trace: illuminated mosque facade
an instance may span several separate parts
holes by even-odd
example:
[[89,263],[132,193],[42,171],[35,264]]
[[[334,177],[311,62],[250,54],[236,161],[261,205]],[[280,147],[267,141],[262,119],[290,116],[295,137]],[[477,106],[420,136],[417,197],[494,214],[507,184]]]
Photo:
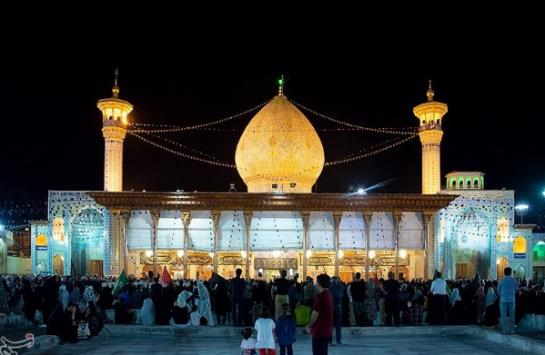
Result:
[[32,225],[32,245],[31,268],[33,273],[119,275],[121,271],[138,276],[161,273],[165,266],[175,278],[208,278],[214,271],[225,277],[232,277],[236,268],[243,268],[245,277],[254,278],[260,273],[269,278],[286,268],[290,275],[313,276],[325,272],[349,281],[357,271],[368,277],[384,277],[391,270],[400,278],[431,278],[435,270],[443,271],[448,278],[473,277],[477,271],[484,277],[501,277],[502,267],[508,265],[515,269],[517,277],[532,278],[532,236],[530,227],[514,228],[514,190],[484,190],[484,174],[477,172],[456,172],[446,175],[446,188],[441,189],[440,146],[443,133],[441,123],[448,106],[436,100],[430,83],[426,101],[412,109],[420,124],[418,133],[422,146],[422,194],[402,194],[313,193],[312,189],[324,167],[324,150],[319,136],[308,119],[284,94],[281,84],[278,94],[251,119],[241,136],[235,152],[236,167],[247,188],[247,192],[139,192],[123,190],[123,144],[130,126],[131,104],[120,98],[117,78],[110,98],[99,100],[97,106],[102,115],[104,144],[104,191],[50,191],[48,198],[48,221]]

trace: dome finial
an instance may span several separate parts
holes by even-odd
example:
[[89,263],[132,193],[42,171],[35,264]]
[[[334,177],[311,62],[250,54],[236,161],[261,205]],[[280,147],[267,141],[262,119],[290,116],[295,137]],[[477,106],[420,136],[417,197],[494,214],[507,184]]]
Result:
[[429,83],[428,89],[426,95],[428,99],[429,102],[433,101],[434,95],[434,90],[432,88],[432,79],[428,80],[428,85]]
[[114,71],[114,86],[112,87],[112,91],[113,97],[117,98],[120,90],[118,84],[118,80],[119,72],[117,66]]
[[278,95],[280,96],[284,96],[283,94],[283,90],[285,82],[284,79],[284,75],[281,75],[280,79],[278,81],[278,86],[279,84],[278,91]]

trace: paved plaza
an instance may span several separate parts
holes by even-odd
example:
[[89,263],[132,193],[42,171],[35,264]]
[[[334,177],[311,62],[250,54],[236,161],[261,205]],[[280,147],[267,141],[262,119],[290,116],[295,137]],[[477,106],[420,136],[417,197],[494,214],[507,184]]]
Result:
[[[114,335],[110,337],[100,337],[74,344],[65,344],[46,350],[31,352],[35,354],[161,354],[204,354],[233,355],[240,354],[239,346],[240,338],[231,331],[226,330],[224,334],[217,332],[212,336],[204,334],[134,334]],[[538,354],[539,352],[524,351],[511,345],[485,340],[482,336],[457,332],[443,332],[439,334],[419,335],[409,335],[405,330],[399,334],[395,329],[391,329],[390,335],[346,335],[344,339],[345,345],[335,346],[330,349],[330,354],[401,354],[405,355],[420,354],[462,354],[466,355],[487,354]],[[294,347],[295,354],[311,354],[311,340],[309,336],[303,336],[298,332],[297,342]]]

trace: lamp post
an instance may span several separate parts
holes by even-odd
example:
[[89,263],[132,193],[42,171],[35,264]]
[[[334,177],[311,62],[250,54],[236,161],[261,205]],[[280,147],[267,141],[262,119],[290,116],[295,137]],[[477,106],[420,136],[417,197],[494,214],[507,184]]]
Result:
[[529,208],[530,207],[526,204],[517,204],[515,207],[516,212],[517,212],[520,217],[520,224],[523,224],[523,217]]

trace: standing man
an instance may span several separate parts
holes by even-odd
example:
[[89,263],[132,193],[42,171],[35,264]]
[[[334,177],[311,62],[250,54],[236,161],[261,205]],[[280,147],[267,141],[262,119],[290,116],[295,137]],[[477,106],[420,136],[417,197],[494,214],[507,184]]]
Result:
[[315,287],[313,283],[313,279],[311,277],[307,276],[306,280],[306,284],[303,288],[303,303],[307,306],[311,308],[313,308],[313,304],[316,293],[316,291]]
[[277,278],[274,283],[275,297],[275,322],[279,318],[282,313],[282,305],[285,303],[289,304],[288,292],[291,285],[290,281],[286,279],[287,273],[283,268],[280,272],[280,278]]
[[[511,267],[506,267],[504,270],[505,277],[501,280],[498,287],[498,291],[500,300],[500,316],[502,331],[503,334],[515,334],[513,329],[514,325],[515,313],[515,294],[518,286],[516,280],[511,277],[512,271]],[[509,317],[509,321],[507,321],[507,314]]]
[[365,293],[366,286],[364,282],[361,278],[361,273],[357,272],[354,280],[349,286],[348,292],[349,294],[349,300],[352,304],[355,321],[357,326],[363,326],[364,309]]
[[399,297],[399,293],[400,285],[398,281],[394,279],[395,273],[390,271],[388,274],[388,280],[384,282],[384,289],[386,292],[385,306],[386,316],[385,326],[392,326],[392,316],[393,318],[393,323],[397,328],[400,324],[400,316]]
[[236,277],[231,279],[231,300],[232,312],[233,326],[243,326],[244,320],[244,304],[245,300],[244,297],[246,285],[244,279],[241,279],[242,269],[238,268],[236,270]]
[[445,323],[446,300],[447,294],[447,287],[446,282],[442,278],[440,271],[436,271],[435,278],[431,285],[430,293],[432,293],[432,325],[441,325]]
[[334,304],[334,321],[336,340],[336,344],[338,345],[342,344],[341,338],[342,328],[341,330],[342,308],[342,301],[344,293],[344,285],[340,281],[338,276],[333,276],[331,279],[331,286],[329,290],[332,295]]
[[307,332],[312,335],[312,345],[313,355],[328,355],[328,346],[331,340],[333,329],[333,299],[331,294],[328,289],[330,285],[330,280],[329,276],[325,274],[321,274],[317,278],[316,288],[319,293],[315,296],[314,307],[310,321],[306,328]]

